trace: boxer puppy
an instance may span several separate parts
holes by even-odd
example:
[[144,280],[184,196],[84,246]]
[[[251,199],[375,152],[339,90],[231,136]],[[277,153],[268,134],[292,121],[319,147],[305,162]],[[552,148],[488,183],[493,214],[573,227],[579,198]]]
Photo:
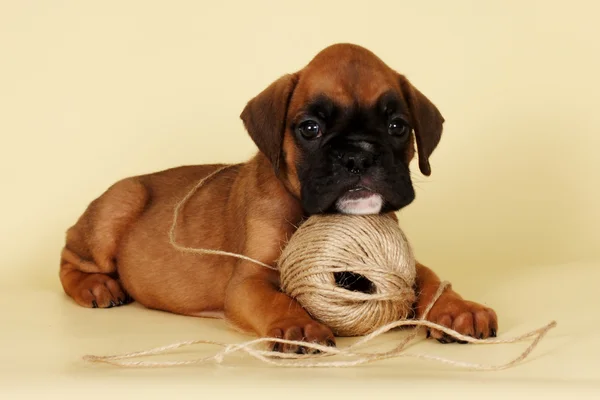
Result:
[[[394,213],[411,203],[415,197],[408,168],[417,148],[419,169],[427,177],[431,172],[429,158],[440,140],[444,120],[438,109],[402,75],[393,70],[367,49],[351,44],[336,44],[321,51],[302,70],[281,77],[248,102],[241,115],[244,126],[260,151],[249,161],[232,166],[215,175],[191,197],[181,211],[176,234],[178,242],[184,246],[224,250],[242,254],[273,266],[284,244],[304,218],[317,213],[365,214]],[[132,177],[117,182],[91,203],[76,223],[68,230],[60,264],[60,279],[66,293],[83,307],[106,308],[122,305],[134,299],[146,307],[191,316],[224,318],[238,329],[264,337],[273,337],[335,345],[334,336],[329,328],[313,320],[297,302],[280,291],[278,273],[244,260],[220,255],[199,255],[177,251],[167,240],[175,206],[199,180],[216,170],[220,165],[182,166],[148,175]],[[449,287],[428,314],[427,319],[476,338],[496,336],[497,318],[493,310],[465,299]],[[427,267],[417,264],[415,317],[420,318],[441,283],[439,277]],[[288,345],[273,346],[282,352],[305,352],[306,348]],[[444,343],[452,340],[436,330],[427,333]]]

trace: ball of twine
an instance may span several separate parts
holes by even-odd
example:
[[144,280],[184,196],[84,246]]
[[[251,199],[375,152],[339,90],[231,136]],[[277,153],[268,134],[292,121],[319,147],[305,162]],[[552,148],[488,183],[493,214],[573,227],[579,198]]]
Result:
[[409,317],[415,299],[414,286],[416,272],[413,252],[404,234],[394,219],[384,215],[351,216],[331,215],[315,215],[307,219],[290,238],[278,261],[282,290],[295,299],[317,320],[328,326],[339,336],[358,336],[367,334],[386,324]]

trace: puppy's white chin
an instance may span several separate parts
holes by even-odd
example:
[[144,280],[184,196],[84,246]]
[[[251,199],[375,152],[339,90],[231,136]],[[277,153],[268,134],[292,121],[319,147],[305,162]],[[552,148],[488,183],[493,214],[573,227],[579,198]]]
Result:
[[362,215],[377,214],[381,211],[383,204],[383,200],[382,196],[376,193],[370,193],[369,195],[359,198],[348,198],[347,196],[343,196],[338,199],[336,203],[336,207],[338,211],[344,214],[357,215]]

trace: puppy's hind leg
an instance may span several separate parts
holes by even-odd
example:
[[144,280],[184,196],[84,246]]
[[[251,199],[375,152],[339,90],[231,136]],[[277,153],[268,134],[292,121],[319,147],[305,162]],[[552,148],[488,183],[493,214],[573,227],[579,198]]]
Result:
[[119,182],[110,187],[106,192],[92,202],[74,226],[67,231],[66,244],[61,253],[60,278],[64,291],[81,306],[97,308],[108,308],[125,304],[132,300],[125,292],[118,280],[116,255],[122,237],[143,211],[148,200],[148,193],[145,187],[133,177]]

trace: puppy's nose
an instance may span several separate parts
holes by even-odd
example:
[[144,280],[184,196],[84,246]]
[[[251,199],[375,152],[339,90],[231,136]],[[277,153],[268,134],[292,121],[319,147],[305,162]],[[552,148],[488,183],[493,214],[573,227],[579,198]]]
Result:
[[358,153],[347,153],[342,156],[342,162],[348,171],[355,174],[361,174],[371,167],[373,163],[373,156],[369,153],[363,152]]

